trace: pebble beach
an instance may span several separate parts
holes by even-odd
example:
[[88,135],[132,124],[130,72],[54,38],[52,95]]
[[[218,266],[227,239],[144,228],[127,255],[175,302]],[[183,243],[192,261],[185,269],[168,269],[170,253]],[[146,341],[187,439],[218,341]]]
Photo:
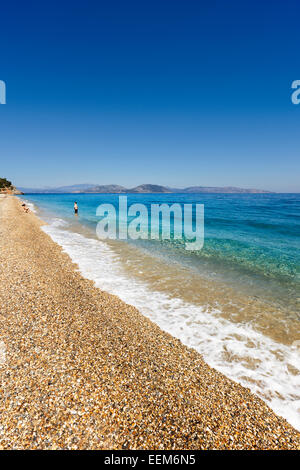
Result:
[[11,195],[1,195],[0,200],[0,373],[1,380],[0,449],[247,449],[300,449],[300,434],[282,418],[276,415],[263,401],[246,389],[208,366],[197,352],[187,347],[146,318],[135,308],[126,304],[118,298],[95,287],[92,281],[83,278],[67,254],[41,230],[42,221],[34,214],[24,212],[20,200]]

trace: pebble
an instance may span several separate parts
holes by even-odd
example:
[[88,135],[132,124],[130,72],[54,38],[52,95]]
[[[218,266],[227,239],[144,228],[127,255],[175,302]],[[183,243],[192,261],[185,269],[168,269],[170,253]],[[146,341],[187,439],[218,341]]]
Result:
[[0,359],[0,449],[259,449],[300,449],[300,434],[282,418],[278,416],[261,400],[249,391],[208,366],[197,352],[187,347],[146,318],[135,308],[122,302],[119,298],[97,289],[92,282],[83,278],[68,256],[39,227],[43,224],[34,214],[24,213],[18,199],[11,195],[0,199]]

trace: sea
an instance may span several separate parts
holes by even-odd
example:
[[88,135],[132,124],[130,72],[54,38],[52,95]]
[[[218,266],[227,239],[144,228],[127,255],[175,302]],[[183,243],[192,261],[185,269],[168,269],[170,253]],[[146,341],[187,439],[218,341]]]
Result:
[[[100,219],[96,210],[100,204],[110,204],[118,210],[119,194],[27,194],[20,197],[47,223],[42,229],[69,254],[83,276],[94,281],[97,287],[118,296],[126,302],[137,307],[141,313],[188,346],[197,350],[208,364],[228,377],[248,388],[297,429],[300,430],[300,222],[300,194],[127,194],[128,205],[143,204],[151,217],[151,204],[179,204],[183,209],[185,205],[204,204],[204,244],[202,250],[186,251],[185,240],[171,238],[167,239],[150,239],[105,240],[97,238],[96,229]],[[78,217],[74,215],[73,205],[76,199],[79,207]]]

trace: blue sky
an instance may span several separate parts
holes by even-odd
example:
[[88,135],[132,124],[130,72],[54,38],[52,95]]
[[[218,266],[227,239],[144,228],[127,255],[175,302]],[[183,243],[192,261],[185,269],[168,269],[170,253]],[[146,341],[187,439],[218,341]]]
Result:
[[300,7],[298,1],[227,1],[211,0],[206,2],[196,1],[87,1],[12,2],[1,5],[0,53],[0,77],[7,85],[7,105],[0,105],[0,174],[20,186],[37,187],[80,183],[121,184],[128,187],[143,183],[153,183],[181,187],[193,185],[254,187],[276,191],[299,192],[300,160],[300,107],[291,103],[291,82],[300,78]]

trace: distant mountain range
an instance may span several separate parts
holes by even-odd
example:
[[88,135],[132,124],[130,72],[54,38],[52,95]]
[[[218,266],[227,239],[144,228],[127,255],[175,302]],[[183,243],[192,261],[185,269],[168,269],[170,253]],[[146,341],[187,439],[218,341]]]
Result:
[[174,188],[151,184],[145,184],[137,186],[133,188],[126,188],[122,186],[113,184],[109,185],[79,184],[75,185],[52,188],[29,188],[19,187],[18,189],[24,193],[42,193],[47,194],[56,193],[69,193],[73,194],[88,193],[115,193],[119,194],[130,193],[142,194],[149,193],[271,193],[268,191],[257,189],[249,189],[234,187],[216,187],[194,186],[183,188]]

